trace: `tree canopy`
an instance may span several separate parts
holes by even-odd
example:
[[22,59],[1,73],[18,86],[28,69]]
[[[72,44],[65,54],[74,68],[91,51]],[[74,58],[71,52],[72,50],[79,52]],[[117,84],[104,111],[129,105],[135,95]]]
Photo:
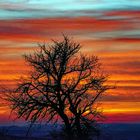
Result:
[[64,126],[66,133],[69,137],[69,139],[72,137],[82,138],[82,136],[89,133],[89,129],[92,125],[92,131],[97,131],[94,125],[97,119],[102,117],[102,116],[95,104],[97,99],[107,90],[111,88],[106,84],[107,78],[100,70],[100,64],[98,61],[98,57],[94,56],[82,55],[80,51],[81,45],[68,38],[69,37],[65,36],[62,41],[53,41],[53,45],[49,45],[43,44],[44,45],[39,45],[39,49],[32,54],[26,55],[24,56],[26,61],[30,64],[33,69],[28,78],[22,79],[15,90],[8,97],[8,101],[10,102],[12,110],[16,113],[18,118],[22,117],[26,120],[29,120],[33,123],[39,121],[45,121],[54,123],[60,121],[64,124]]

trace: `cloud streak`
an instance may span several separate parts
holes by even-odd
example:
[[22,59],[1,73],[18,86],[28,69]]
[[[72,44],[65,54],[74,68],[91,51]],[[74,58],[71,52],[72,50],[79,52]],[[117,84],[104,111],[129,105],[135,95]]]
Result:
[[[140,3],[139,1],[123,0],[112,0],[114,1],[106,0],[102,0],[97,2],[96,0],[91,1],[79,0],[75,0],[69,1],[65,0],[61,0],[61,2],[57,0],[53,0],[49,1],[43,0],[38,1],[36,0],[18,0],[20,1],[12,0],[13,1],[7,0],[2,0],[0,3],[0,18],[3,19],[10,19],[15,18],[13,19],[26,18],[32,18],[39,17],[37,18],[44,17],[66,17],[89,16],[93,16],[95,11],[103,11],[122,10],[132,10],[132,11],[140,8]],[[87,12],[90,11],[92,12]]]

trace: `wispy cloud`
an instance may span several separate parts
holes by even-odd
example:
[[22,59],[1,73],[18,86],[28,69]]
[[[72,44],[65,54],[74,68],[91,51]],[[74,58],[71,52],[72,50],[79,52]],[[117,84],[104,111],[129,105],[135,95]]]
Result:
[[2,0],[0,3],[0,19],[25,18],[32,18],[39,17],[37,18],[44,17],[65,17],[90,16],[94,16],[94,12],[98,11],[123,10],[135,10],[140,8],[140,2],[137,0],[138,1],[124,0],[112,0],[114,1],[106,0],[102,0],[98,1],[96,0],[90,1],[92,0],[87,1],[83,0],[74,0],[70,1],[64,0],[58,1],[60,0],[53,0],[49,1],[45,0],[18,0],[20,1],[14,0]]

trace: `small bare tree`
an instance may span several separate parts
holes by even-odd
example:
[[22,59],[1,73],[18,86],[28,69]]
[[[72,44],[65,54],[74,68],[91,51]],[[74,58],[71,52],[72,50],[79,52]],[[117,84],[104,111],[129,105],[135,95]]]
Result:
[[56,122],[61,119],[65,127],[66,133],[70,139],[73,137],[80,138],[84,136],[82,135],[88,134],[90,126],[96,131],[96,129],[93,125],[96,121],[96,119],[101,117],[101,114],[95,106],[95,102],[100,96],[103,93],[110,88],[105,83],[107,79],[101,72],[99,68],[98,58],[94,56],[90,56],[82,55],[79,53],[81,46],[80,44],[74,42],[70,39],[64,35],[64,40],[59,42],[60,41],[53,41],[53,45],[48,46],[44,45],[39,45],[39,50],[34,53],[35,54],[25,55],[25,59],[34,69],[30,76],[26,79],[22,80],[16,89],[12,94],[8,95],[8,100],[11,104],[12,109],[17,113],[18,118],[23,117],[27,120],[29,120],[33,123],[42,120]]

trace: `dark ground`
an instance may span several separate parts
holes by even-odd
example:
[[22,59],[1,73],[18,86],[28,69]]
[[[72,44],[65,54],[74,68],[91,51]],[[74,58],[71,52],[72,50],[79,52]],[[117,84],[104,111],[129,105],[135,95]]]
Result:
[[[57,132],[60,130],[60,126],[56,127],[54,127],[51,125],[42,125],[44,126],[35,125],[31,130],[27,138],[27,136],[26,136],[28,128],[27,126],[0,126],[0,140],[51,140],[49,131],[50,133],[51,129],[53,133],[53,139],[57,140],[56,135],[55,137],[55,132]],[[126,123],[128,124],[102,124],[100,125],[101,129],[101,134],[98,139],[96,138],[92,139],[99,140],[140,140],[140,123],[138,124],[130,124]]]

